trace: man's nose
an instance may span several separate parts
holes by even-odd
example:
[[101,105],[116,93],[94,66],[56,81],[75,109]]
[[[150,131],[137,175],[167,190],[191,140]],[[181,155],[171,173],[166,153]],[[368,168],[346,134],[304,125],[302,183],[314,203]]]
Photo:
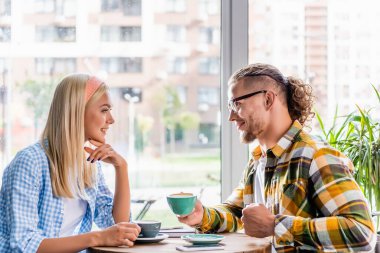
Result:
[[236,120],[236,113],[232,110],[230,110],[229,115],[229,121],[233,122],[234,121]]

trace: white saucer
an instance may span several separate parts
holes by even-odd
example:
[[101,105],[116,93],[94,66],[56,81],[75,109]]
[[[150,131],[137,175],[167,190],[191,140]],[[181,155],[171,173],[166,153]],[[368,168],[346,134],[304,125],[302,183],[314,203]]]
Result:
[[160,233],[155,237],[138,237],[136,240],[136,242],[141,243],[154,243],[159,242],[169,237],[169,235],[161,233]]

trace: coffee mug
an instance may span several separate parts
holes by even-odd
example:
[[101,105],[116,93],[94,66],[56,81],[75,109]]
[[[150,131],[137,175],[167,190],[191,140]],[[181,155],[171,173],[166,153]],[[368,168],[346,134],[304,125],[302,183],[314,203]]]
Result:
[[196,203],[197,197],[191,193],[184,193],[180,192],[182,193],[178,193],[172,194],[167,196],[167,201],[169,206],[173,212],[174,214],[182,216],[187,215],[191,213],[192,212],[194,208]]
[[161,224],[161,222],[160,221],[148,220],[138,220],[134,222],[141,227],[141,231],[139,236],[146,238],[151,238],[156,237],[160,230]]

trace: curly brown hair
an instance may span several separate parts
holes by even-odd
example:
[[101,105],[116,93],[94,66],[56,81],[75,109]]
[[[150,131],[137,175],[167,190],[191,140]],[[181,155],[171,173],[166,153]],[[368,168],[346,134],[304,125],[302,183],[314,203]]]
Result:
[[[257,63],[255,64],[251,64],[235,72],[229,79],[229,85],[237,82],[242,79],[252,79],[263,81],[269,78],[276,82],[270,82],[275,84],[281,91],[285,95],[286,99],[285,98],[289,114],[292,120],[298,120],[302,124],[311,119],[314,115],[312,109],[314,101],[314,97],[312,93],[312,87],[308,84],[305,83],[300,79],[290,76],[286,77],[275,67],[268,64]],[[254,80],[250,80],[249,85]]]

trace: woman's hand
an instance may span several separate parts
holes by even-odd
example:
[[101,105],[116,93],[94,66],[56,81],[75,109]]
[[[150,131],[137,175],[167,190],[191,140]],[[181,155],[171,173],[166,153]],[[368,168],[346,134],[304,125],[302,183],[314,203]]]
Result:
[[89,140],[90,143],[97,147],[96,149],[93,149],[89,147],[84,147],[85,151],[90,154],[90,155],[87,160],[87,161],[92,162],[101,160],[104,162],[112,164],[115,168],[126,167],[127,163],[125,159],[114,150],[113,149],[109,144],[102,143],[94,140]]
[[138,236],[141,231],[141,229],[137,224],[125,222],[121,222],[101,231],[99,231],[99,236],[98,241],[96,246],[132,246],[134,245],[134,241],[138,238]]

